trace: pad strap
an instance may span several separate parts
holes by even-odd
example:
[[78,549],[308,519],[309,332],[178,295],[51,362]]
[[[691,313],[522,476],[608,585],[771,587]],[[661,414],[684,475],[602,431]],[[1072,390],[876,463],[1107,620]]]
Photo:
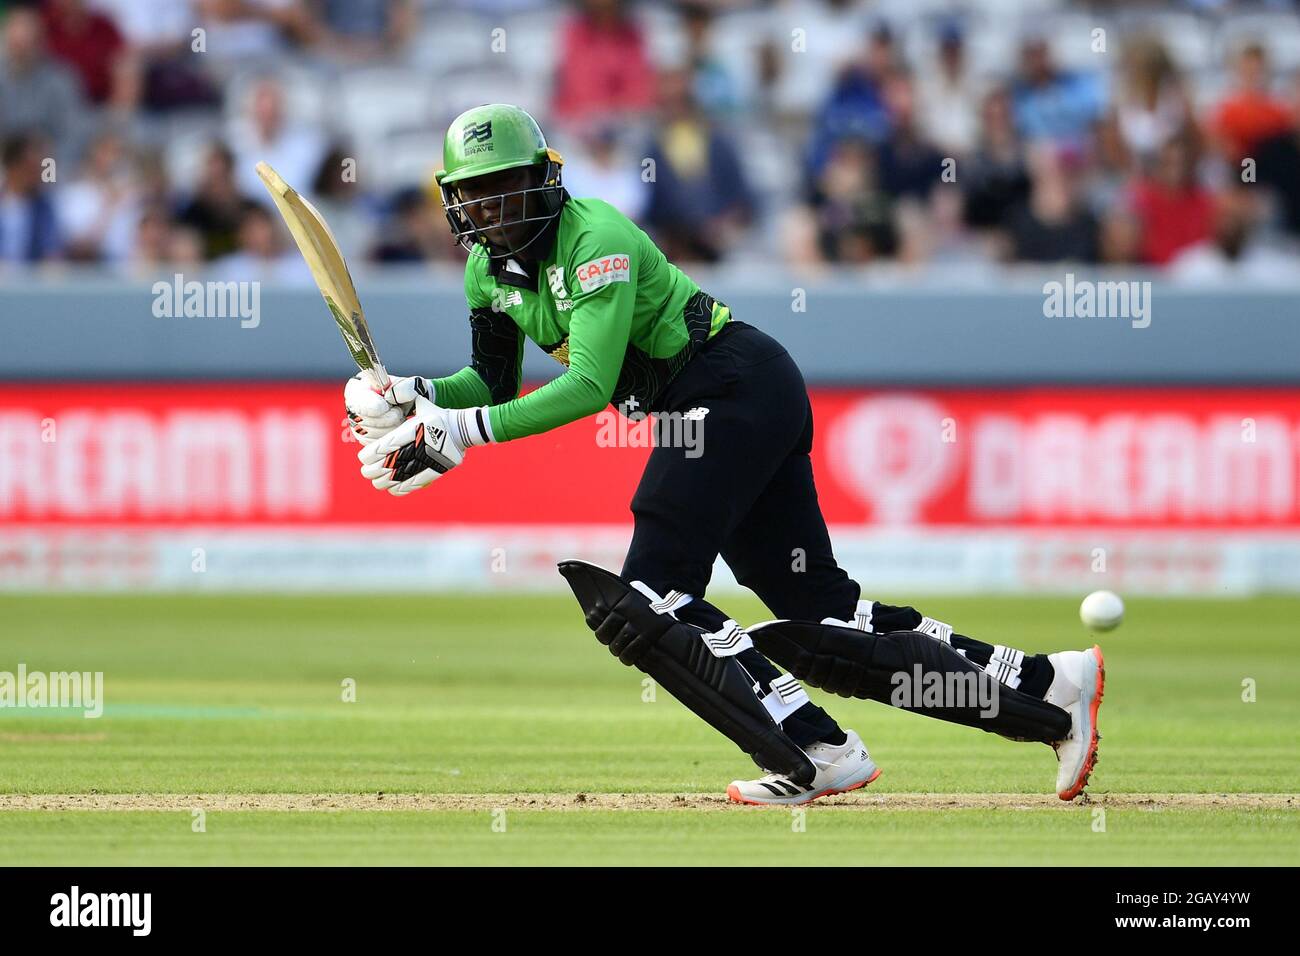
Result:
[[[702,629],[676,619],[671,613],[657,611],[651,602],[667,608],[676,600],[666,602],[645,585],[635,586],[609,571],[581,561],[564,561],[558,566],[584,611],[586,623],[622,663],[639,668],[679,701],[734,742],[766,771],[785,775],[801,786],[809,786],[817,771],[805,752],[784,733],[778,722],[807,700],[802,688],[778,678],[760,700],[761,686],[746,670],[737,655],[741,643],[753,644],[748,635],[730,620],[718,634],[713,644],[701,639]],[[714,646],[723,645],[732,652],[718,657]]]
[[[934,635],[915,631],[895,631],[880,635],[865,634],[854,628],[833,624],[793,621],[773,621],[748,628],[756,649],[805,683],[841,695],[896,705],[893,692],[900,674],[945,686],[959,682],[945,680],[950,675],[955,679],[984,677],[986,672]],[[943,698],[933,705],[926,703],[901,705],[906,709],[951,722],[976,727],[1014,739],[1035,740],[1050,743],[1064,739],[1072,727],[1070,715],[1061,708],[1019,690],[1011,682],[993,683],[996,693],[995,707],[987,708],[979,700]],[[995,659],[1008,671],[1017,658],[1008,647],[1004,655]]]

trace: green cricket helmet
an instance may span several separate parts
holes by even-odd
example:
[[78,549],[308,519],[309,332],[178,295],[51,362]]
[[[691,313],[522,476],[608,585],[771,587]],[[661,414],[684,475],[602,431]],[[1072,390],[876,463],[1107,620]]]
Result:
[[[443,150],[444,169],[436,174],[446,216],[456,241],[472,255],[499,258],[513,255],[540,236],[548,224],[559,215],[563,204],[561,177],[562,158],[558,152],[548,147],[540,128],[532,116],[519,107],[506,104],[489,104],[465,111],[452,121],[445,136]],[[466,207],[492,199],[499,200],[502,218],[498,226],[532,222],[538,224],[531,237],[517,248],[503,248],[491,242],[466,212]],[[534,185],[529,188],[465,201],[459,188],[469,179],[520,167],[534,167],[537,171]],[[506,219],[507,199],[520,195],[519,215]]]

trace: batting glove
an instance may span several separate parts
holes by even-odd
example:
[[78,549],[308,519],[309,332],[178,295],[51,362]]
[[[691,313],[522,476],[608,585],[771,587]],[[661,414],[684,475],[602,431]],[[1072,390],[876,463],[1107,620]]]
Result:
[[489,442],[492,438],[485,408],[443,409],[418,395],[414,400],[414,414],[402,424],[360,450],[357,457],[362,464],[361,473],[377,489],[401,496],[424,487],[461,463],[468,447]]
[[405,421],[413,412],[416,395],[433,401],[434,389],[432,381],[422,377],[405,377],[392,379],[387,390],[381,390],[370,370],[363,370],[346,383],[344,396],[346,413],[349,427],[357,441],[365,446],[386,435]]

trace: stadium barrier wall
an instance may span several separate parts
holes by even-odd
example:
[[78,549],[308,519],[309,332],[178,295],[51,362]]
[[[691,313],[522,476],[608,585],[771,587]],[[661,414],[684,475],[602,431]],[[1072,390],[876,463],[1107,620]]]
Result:
[[[785,343],[812,383],[858,385],[995,385],[1037,383],[1300,383],[1300,284],[1279,288],[1181,287],[1124,276],[1085,276],[1054,269],[960,277],[944,272],[864,282],[731,270],[696,275],[700,285],[730,305],[736,317],[766,329]],[[280,381],[310,379],[337,382],[349,374],[346,355],[310,279],[297,286],[265,284],[228,290],[241,301],[228,301],[225,288],[207,287],[197,315],[190,315],[173,276],[158,284],[82,279],[72,282],[58,276],[8,281],[0,289],[0,309],[9,341],[0,354],[0,381],[81,380]],[[428,272],[357,276],[357,284],[381,354],[398,373],[447,374],[465,365],[470,344],[461,278],[447,269]],[[1052,282],[1081,306],[1084,289],[1097,292],[1092,310],[1132,314],[1085,318],[1074,309],[1050,318]],[[544,381],[559,370],[551,359],[532,346],[525,349],[525,376]],[[239,304],[256,304],[256,318],[241,317]]]

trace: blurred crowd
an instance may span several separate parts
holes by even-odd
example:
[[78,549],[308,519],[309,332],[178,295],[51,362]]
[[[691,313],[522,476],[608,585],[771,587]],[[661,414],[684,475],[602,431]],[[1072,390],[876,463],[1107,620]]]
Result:
[[1300,16],[1291,0],[1068,4],[1052,0],[705,2],[460,0],[0,0],[0,261],[9,266],[76,263],[144,276],[169,268],[205,269],[228,278],[303,278],[303,270],[252,168],[264,158],[317,203],[352,260],[395,265],[458,261],[433,183],[444,126],[461,108],[507,100],[532,110],[564,157],[569,191],[606,198],[640,223],[676,261],[859,268],[874,264],[984,270],[997,263],[1077,263],[1157,269],[1182,280],[1289,279],[1300,264]]

